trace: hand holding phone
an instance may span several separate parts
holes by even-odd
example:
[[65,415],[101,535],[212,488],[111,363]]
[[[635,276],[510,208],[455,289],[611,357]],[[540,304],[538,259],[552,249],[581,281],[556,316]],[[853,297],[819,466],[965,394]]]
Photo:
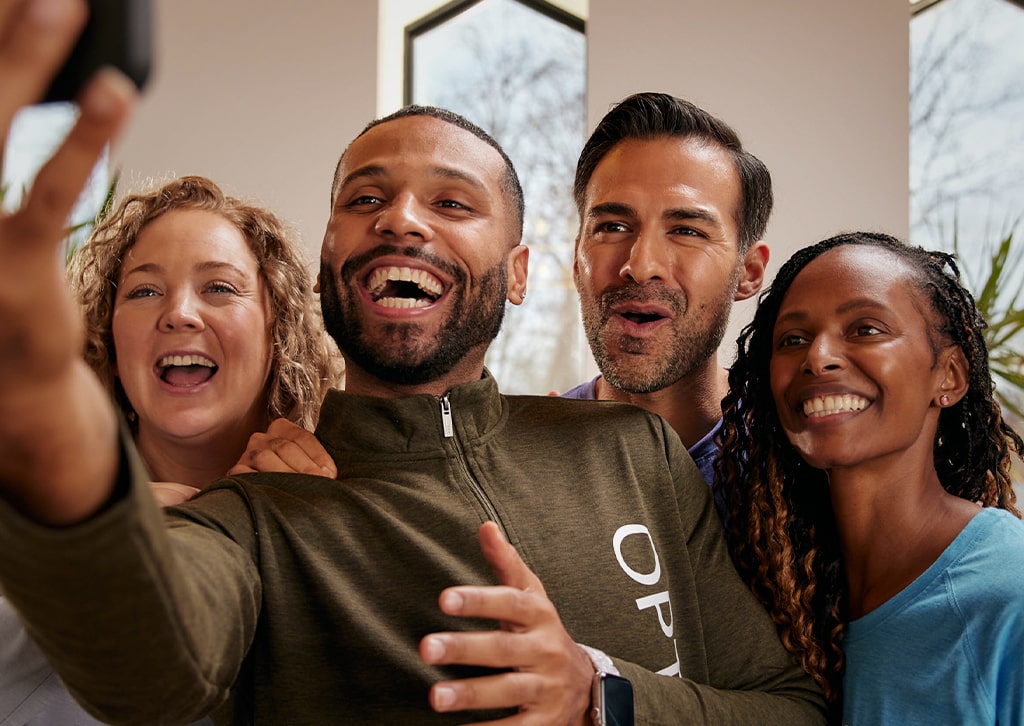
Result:
[[141,90],[148,79],[152,57],[151,0],[88,0],[89,16],[87,23],[74,48],[42,100],[42,103],[73,100],[84,85],[101,66],[112,66],[119,69]]

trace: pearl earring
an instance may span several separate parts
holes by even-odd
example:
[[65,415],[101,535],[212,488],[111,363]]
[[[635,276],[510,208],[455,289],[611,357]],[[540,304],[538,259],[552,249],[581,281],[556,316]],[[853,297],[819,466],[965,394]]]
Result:
[[944,407],[949,406],[950,402],[950,397],[946,394],[942,394],[939,399],[940,405]]

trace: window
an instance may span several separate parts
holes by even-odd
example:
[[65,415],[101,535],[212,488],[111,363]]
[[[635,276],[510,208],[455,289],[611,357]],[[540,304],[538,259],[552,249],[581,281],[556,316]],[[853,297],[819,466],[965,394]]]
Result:
[[956,234],[962,252],[1005,236],[1013,224],[1024,219],[1024,75],[1024,4],[1005,0],[926,0],[912,4],[911,46],[911,237],[922,246],[950,249]]
[[589,351],[582,329],[576,292],[572,280],[572,260],[577,218],[571,191],[576,162],[585,134],[585,42],[583,21],[554,5],[534,0],[470,0],[449,4],[406,27],[405,101],[448,108],[468,118],[494,136],[511,158],[522,180],[526,204],[524,241],[530,248],[528,296],[523,306],[511,306],[503,330],[489,350],[487,365],[508,393],[543,393],[571,388],[588,375]]
[[[8,210],[17,208],[25,190],[29,189],[39,169],[49,158],[62,141],[75,121],[77,114],[75,106],[69,103],[55,103],[24,108],[14,117],[3,156],[3,175],[0,187],[3,191],[3,207]],[[107,156],[105,151],[69,217],[69,226],[76,229],[67,237],[65,253],[69,253],[86,239],[91,229],[91,223],[101,209],[110,183]]]
[[[1013,322],[1007,310],[1021,305],[1017,297],[1024,283],[1024,134],[1024,20],[1024,2],[1005,0],[922,0],[911,4],[910,42],[911,52],[911,241],[924,247],[959,251],[959,263],[969,288],[978,298],[989,279],[992,255],[998,243],[1012,233],[1016,252],[1011,252],[992,308],[988,313],[989,323]],[[1011,325],[988,337],[990,366],[996,383],[996,395],[1010,424],[1022,431],[1018,412],[1024,409],[1024,393],[1018,381],[1024,366],[1020,335],[1007,335]],[[1024,473],[1015,460],[1014,476],[1019,497],[1024,497]]]

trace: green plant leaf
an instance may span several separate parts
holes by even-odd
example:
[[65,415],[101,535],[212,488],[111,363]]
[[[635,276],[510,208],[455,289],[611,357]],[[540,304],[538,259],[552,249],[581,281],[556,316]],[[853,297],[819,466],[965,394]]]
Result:
[[[1024,330],[1024,309],[1021,305],[1021,287],[1020,280],[1024,279],[1024,248],[1015,232],[1021,223],[1019,219],[1002,238],[988,248],[983,269],[978,274],[980,279],[972,280],[965,273],[965,281],[969,289],[973,290],[979,311],[989,324],[984,334],[989,354],[990,369],[996,382],[995,397],[1005,411],[1012,413],[1018,422],[1024,422],[1024,356],[1016,347]],[[960,241],[954,220],[953,250],[963,260],[960,250]]]

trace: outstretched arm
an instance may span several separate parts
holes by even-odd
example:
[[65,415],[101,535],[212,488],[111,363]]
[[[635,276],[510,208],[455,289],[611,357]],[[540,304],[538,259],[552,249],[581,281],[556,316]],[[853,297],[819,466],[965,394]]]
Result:
[[[61,248],[67,217],[103,149],[125,123],[136,94],[130,82],[115,71],[104,70],[86,87],[79,100],[81,115],[65,142],[38,174],[19,211],[0,217],[0,384],[0,494],[25,515],[43,524],[64,525],[87,519],[111,497],[118,459],[116,415],[106,392],[82,359],[82,326],[80,314],[65,286]],[[86,11],[83,0],[27,0],[0,3],[0,128],[6,133],[17,110],[41,97],[84,23]]]
[[589,658],[567,633],[554,606],[548,598],[541,582],[504,538],[496,524],[487,521],[479,530],[481,549],[499,577],[499,586],[457,586],[442,591],[439,602],[442,610],[449,615],[499,620],[502,628],[494,631],[434,633],[425,637],[420,644],[420,656],[429,664],[466,664],[513,669],[507,673],[435,684],[430,691],[431,706],[438,712],[517,707],[520,713],[502,724],[585,724],[590,705],[590,687],[595,670]]

